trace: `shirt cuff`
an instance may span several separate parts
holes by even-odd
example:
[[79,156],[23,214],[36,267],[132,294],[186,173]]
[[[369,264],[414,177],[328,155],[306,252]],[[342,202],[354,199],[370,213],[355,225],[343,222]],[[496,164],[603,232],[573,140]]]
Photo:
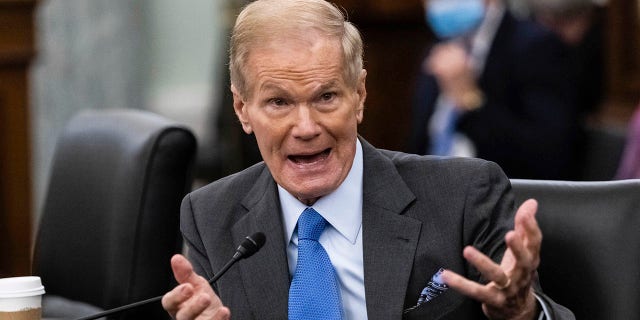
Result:
[[542,310],[539,315],[538,320],[549,320],[551,319],[550,315],[549,306],[545,303],[543,299],[539,297],[535,292],[534,295],[540,305]]

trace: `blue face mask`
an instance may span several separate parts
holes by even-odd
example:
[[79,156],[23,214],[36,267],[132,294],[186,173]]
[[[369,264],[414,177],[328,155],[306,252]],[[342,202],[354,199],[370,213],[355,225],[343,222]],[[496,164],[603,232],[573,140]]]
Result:
[[483,18],[485,13],[484,0],[429,0],[426,9],[426,18],[427,22],[431,27],[437,37],[444,39],[456,37],[464,34],[474,29],[479,25]]

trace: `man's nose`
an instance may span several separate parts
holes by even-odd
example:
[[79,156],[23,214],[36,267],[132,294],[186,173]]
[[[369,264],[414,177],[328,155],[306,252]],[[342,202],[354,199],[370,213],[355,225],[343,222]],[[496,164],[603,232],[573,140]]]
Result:
[[312,109],[312,107],[305,105],[301,105],[296,108],[296,116],[294,120],[293,128],[292,133],[294,137],[304,139],[310,139],[320,134],[321,128],[318,122],[319,114]]

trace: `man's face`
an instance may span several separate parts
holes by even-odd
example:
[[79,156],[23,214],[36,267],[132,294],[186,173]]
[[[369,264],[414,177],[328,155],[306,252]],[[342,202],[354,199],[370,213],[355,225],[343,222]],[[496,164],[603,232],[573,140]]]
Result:
[[349,172],[355,153],[357,134],[357,126],[363,119],[364,102],[366,95],[365,82],[366,72],[363,70],[356,86],[345,81],[340,42],[336,39],[323,37],[314,31],[300,36],[282,37],[276,41],[269,41],[252,49],[244,70],[247,91],[244,96],[233,87],[235,111],[246,133],[254,132],[262,156],[277,183],[301,201],[309,204],[338,188]]

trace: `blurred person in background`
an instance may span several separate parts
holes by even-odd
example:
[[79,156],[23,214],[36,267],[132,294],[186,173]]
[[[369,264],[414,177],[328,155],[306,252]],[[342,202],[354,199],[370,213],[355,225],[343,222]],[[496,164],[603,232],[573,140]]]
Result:
[[603,14],[603,8],[606,4],[606,0],[528,0],[531,13],[534,20],[558,35],[565,44],[568,51],[571,70],[577,90],[576,96],[577,104],[585,114],[591,114],[598,111],[603,99],[604,83],[604,52],[602,32],[603,26],[602,20]]
[[581,147],[579,116],[574,94],[576,90],[569,65],[566,47],[554,33],[534,22],[518,20],[508,10],[503,0],[425,0],[424,4],[426,21],[440,41],[431,48],[425,59],[419,75],[413,103],[413,119],[409,150],[415,153],[454,156],[473,156],[497,162],[510,178],[559,179],[572,179],[579,173],[576,163]]

